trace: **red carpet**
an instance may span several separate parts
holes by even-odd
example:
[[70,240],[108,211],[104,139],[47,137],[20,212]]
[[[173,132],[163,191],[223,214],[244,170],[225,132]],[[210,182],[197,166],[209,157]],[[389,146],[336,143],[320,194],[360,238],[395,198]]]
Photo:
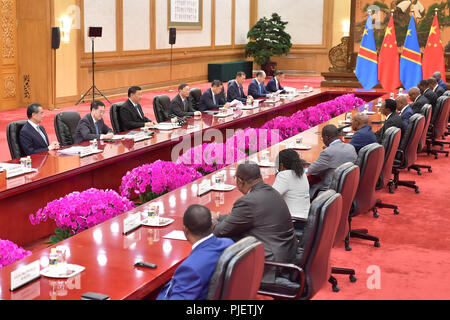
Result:
[[[2,133],[0,136],[0,162],[2,162],[11,160],[10,154],[6,138],[6,129],[8,124],[14,121],[26,119],[26,108],[0,112],[0,132]],[[59,110],[52,111],[46,110],[42,125],[45,127],[50,141],[57,141],[57,140],[54,128],[54,116],[60,112],[65,111],[78,111],[82,117],[90,111],[90,103],[81,105],[64,107]],[[172,98],[178,93],[175,91],[157,91],[143,94],[141,102],[144,112],[148,118],[155,120],[153,109],[153,100],[155,96],[165,94]],[[284,86],[301,88],[306,85],[311,86],[318,89],[323,78],[319,77],[308,77],[304,78],[286,77],[283,83]],[[109,116],[110,105],[106,102],[106,112],[104,118],[106,124],[112,128]],[[205,83],[203,84],[191,85],[191,88],[200,88],[203,92],[210,88],[210,83]],[[110,100],[113,103],[124,101],[126,100],[126,95],[123,97]],[[246,92],[251,79],[247,79],[244,86]]]

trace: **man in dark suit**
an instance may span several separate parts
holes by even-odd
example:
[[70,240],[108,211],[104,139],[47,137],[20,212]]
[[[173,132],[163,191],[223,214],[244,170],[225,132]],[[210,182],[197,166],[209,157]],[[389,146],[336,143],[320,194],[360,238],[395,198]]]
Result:
[[44,112],[43,107],[38,103],[34,103],[29,105],[27,109],[27,114],[28,120],[21,130],[19,134],[19,142],[23,151],[27,156],[32,155],[38,153],[59,149],[60,147],[59,142],[54,142],[50,143],[46,132],[44,127],[39,124],[43,121]]
[[266,73],[263,71],[259,71],[256,76],[256,77],[250,84],[248,90],[248,94],[252,96],[252,97],[256,99],[269,97],[272,95],[266,89],[264,82],[266,78]]
[[421,113],[421,110],[424,105],[430,103],[428,99],[424,96],[421,93],[419,88],[415,87],[412,87],[408,92],[409,97],[410,99],[413,103],[410,105],[414,112],[415,113]]
[[419,82],[418,86],[421,92],[421,94],[427,98],[429,102],[432,106],[433,110],[436,108],[437,100],[438,97],[437,97],[436,93],[431,90],[430,87],[428,80],[423,80]]
[[125,131],[133,130],[147,126],[151,126],[154,125],[154,122],[146,117],[145,116],[142,108],[140,102],[142,95],[142,88],[135,86],[129,88],[128,93],[128,99],[120,108],[119,116],[120,115],[121,128]]
[[210,89],[206,90],[202,95],[200,99],[199,106],[199,111],[204,112],[209,110],[218,109],[223,107],[228,108],[230,104],[226,102],[222,94],[223,86],[222,82],[219,80],[214,80]]
[[[231,213],[227,215],[214,214],[213,216],[216,220],[213,232],[217,237],[229,237],[236,241],[249,236],[253,236],[264,244],[266,261],[289,263],[294,263],[297,250],[297,239],[294,233],[294,229],[289,209],[280,194],[270,186],[264,183],[262,178],[260,169],[258,165],[254,163],[244,163],[239,166],[235,176],[238,189],[244,196],[239,199],[235,202]],[[265,268],[265,270],[262,282],[273,283],[277,274],[272,268]]]
[[397,106],[397,110],[399,113],[403,121],[405,130],[406,130],[407,126],[408,126],[410,117],[415,113],[408,103],[406,96],[402,95],[399,95],[396,100]]
[[[248,98],[245,94],[243,86],[244,81],[246,80],[246,73],[241,71],[237,73],[236,79],[229,82],[227,93],[227,101],[232,103],[235,99],[236,100],[240,101],[245,104],[247,102],[247,98]],[[250,97],[253,101],[253,97],[249,96]]]
[[433,78],[435,78],[440,86],[444,89],[444,92],[448,90],[447,84],[442,80],[442,76],[440,72],[436,72],[433,74]]
[[358,113],[354,115],[352,123],[352,128],[355,133],[350,142],[355,148],[356,154],[365,146],[377,142],[376,136],[373,132],[371,127],[369,124],[369,118],[366,114]]
[[192,106],[188,98],[190,94],[190,87],[186,84],[181,84],[178,88],[179,94],[175,96],[175,98],[171,101],[170,106],[170,114],[175,115],[179,117],[185,117],[200,116],[203,114],[199,111],[195,111]]
[[74,143],[77,144],[86,141],[97,139],[97,140],[112,139],[114,136],[112,129],[105,124],[103,120],[103,116],[105,112],[105,106],[103,102],[99,101],[92,101],[90,109],[91,112],[81,119],[76,129],[74,139]]
[[431,78],[427,81],[429,82],[429,86],[430,90],[431,90],[436,94],[437,98],[441,97],[445,92],[445,90],[440,86],[435,78]]
[[308,174],[321,178],[321,181],[310,186],[310,198],[314,199],[316,195],[320,192],[328,190],[334,176],[335,170],[337,168],[343,164],[348,162],[355,163],[357,159],[357,154],[354,147],[352,145],[342,142],[339,136],[339,131],[337,127],[333,125],[327,125],[322,130],[322,138],[323,142],[326,147],[321,153],[319,157],[308,169]]
[[276,71],[273,78],[269,81],[266,88],[267,88],[267,91],[275,93],[276,92],[281,91],[281,93],[285,93],[284,89],[281,84],[282,81],[284,80],[285,76],[283,71]]
[[402,130],[402,138],[405,130],[402,118],[396,113],[397,107],[396,101],[392,99],[388,99],[383,102],[381,109],[381,113],[386,116],[386,119],[383,127],[377,132],[375,134],[377,138],[377,142],[381,145],[386,131],[391,127],[396,127]]
[[186,211],[183,218],[183,230],[187,240],[192,246],[192,251],[176,270],[173,277],[170,282],[165,285],[159,294],[157,300],[204,300],[207,296],[209,284],[216,267],[217,262],[224,250],[234,243],[231,239],[223,238],[218,238],[212,234],[213,224],[210,210],[204,206],[196,205],[192,205]]

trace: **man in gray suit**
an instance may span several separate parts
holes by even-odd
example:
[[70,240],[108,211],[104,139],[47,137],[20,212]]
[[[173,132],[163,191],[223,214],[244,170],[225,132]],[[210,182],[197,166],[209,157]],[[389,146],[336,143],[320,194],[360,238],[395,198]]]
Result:
[[322,178],[320,182],[310,187],[310,195],[312,199],[315,198],[317,192],[325,191],[328,190],[334,175],[335,169],[345,163],[350,162],[355,163],[357,159],[357,155],[354,147],[350,144],[343,143],[339,137],[339,132],[337,127],[333,125],[326,125],[322,131],[322,140],[327,148],[322,151],[319,157],[308,169],[308,174]]
[[[253,236],[264,244],[266,261],[289,263],[294,263],[297,251],[298,243],[294,230],[289,209],[280,194],[270,186],[264,183],[261,174],[259,166],[254,163],[246,163],[239,166],[236,173],[236,181],[238,189],[244,196],[237,200],[234,205],[231,213],[227,215],[223,215],[213,214],[215,225],[213,232],[216,237],[228,237],[236,241],[249,236]],[[273,283],[277,274],[275,270],[271,268],[265,268],[265,270],[262,282],[269,283]]]

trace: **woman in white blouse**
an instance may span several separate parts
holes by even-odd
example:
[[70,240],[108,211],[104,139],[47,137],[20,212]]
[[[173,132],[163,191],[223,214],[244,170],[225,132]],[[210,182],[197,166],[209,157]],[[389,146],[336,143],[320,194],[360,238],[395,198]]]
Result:
[[[278,168],[279,172],[276,177],[273,187],[275,189],[279,192],[284,199],[289,209],[292,216],[301,219],[307,220],[309,213],[310,205],[309,184],[305,170],[305,161],[301,159],[296,151],[292,149],[287,149],[280,152],[277,158]],[[298,222],[300,223],[294,223],[295,228],[299,229],[303,227],[304,223]]]

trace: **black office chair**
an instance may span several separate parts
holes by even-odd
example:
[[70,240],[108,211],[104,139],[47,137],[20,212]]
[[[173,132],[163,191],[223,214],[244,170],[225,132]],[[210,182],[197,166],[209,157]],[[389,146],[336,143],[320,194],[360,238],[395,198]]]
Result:
[[26,156],[26,155],[22,149],[20,143],[19,136],[20,132],[23,127],[27,122],[28,121],[24,120],[22,121],[16,121],[8,124],[6,132],[8,144],[12,160],[13,159],[17,159]]
[[300,241],[297,258],[294,264],[289,264],[270,262],[265,261],[266,266],[270,266],[288,270],[292,273],[290,279],[282,277],[276,277],[275,283],[261,283],[261,287],[258,293],[262,295],[270,296],[277,299],[296,300],[307,300],[313,298],[315,294],[325,286],[330,278],[331,274],[331,268],[329,259],[332,246],[335,239],[336,231],[338,226],[342,208],[342,196],[333,190],[328,190],[320,195],[312,202],[303,237]]
[[[401,129],[394,127],[390,127],[385,133],[383,140],[383,146],[385,150],[385,156],[383,168],[380,175],[377,186],[376,185],[376,190],[381,190],[387,185],[389,188],[389,192],[393,194],[394,183],[392,177],[392,169],[395,157],[396,156],[401,139]],[[388,208],[394,210],[394,214],[398,215],[399,213],[398,206],[390,204],[383,203],[381,200],[377,200],[376,204],[376,208]],[[373,215],[377,218],[379,217],[377,212]]]
[[[425,125],[423,133],[419,142],[418,150],[418,154],[423,152],[427,152],[427,146],[426,142],[428,134],[430,128],[432,112],[432,106],[428,104],[427,104],[423,106],[421,110],[421,114],[424,115],[425,119]],[[414,164],[408,168],[408,171],[413,170],[417,171],[418,175],[422,175],[421,169],[428,169],[428,173],[432,173],[432,167],[429,165],[424,165]]]
[[189,101],[190,101],[192,106],[195,109],[193,110],[199,111],[199,104],[202,93],[201,89],[197,88],[193,88],[190,90]]
[[74,137],[75,135],[76,129],[81,118],[78,112],[74,111],[65,111],[57,114],[54,118],[54,122],[55,132],[60,145],[62,147],[73,145],[75,141]]
[[153,106],[156,119],[158,123],[165,122],[170,120],[170,98],[166,95],[159,95],[154,98],[153,102]]
[[420,114],[414,114],[409,121],[408,127],[401,143],[394,162],[393,167],[394,180],[393,181],[395,190],[399,186],[403,186],[414,189],[417,194],[420,193],[419,188],[414,181],[401,181],[399,178],[400,170],[409,168],[410,166],[414,165],[417,159],[417,153],[419,142],[423,132],[425,124],[425,117]]
[[[348,248],[348,240],[350,233],[349,216],[352,204],[357,190],[360,177],[359,167],[350,162],[344,164],[337,168],[330,186],[330,189],[334,190],[342,195],[342,211],[333,247],[337,245],[343,240]],[[333,267],[331,272],[334,274],[341,274],[350,275],[350,282],[356,282],[355,270],[346,268],[339,268]],[[329,281],[332,285],[333,292],[338,292],[339,288],[337,285],[337,280],[332,276]]]
[[123,132],[123,130],[121,126],[120,113],[120,109],[123,105],[125,103],[121,102],[120,103],[116,103],[111,105],[110,112],[110,120],[115,134],[117,134],[121,132]]
[[208,289],[206,300],[255,300],[264,270],[265,253],[263,244],[252,237],[247,237],[228,247],[222,254],[217,262],[215,271],[211,279]]
[[[437,160],[439,153],[444,154],[447,158],[449,155],[449,151],[443,151],[445,145],[449,145],[450,143],[445,141],[441,140],[445,135],[445,131],[448,124],[448,120],[450,112],[450,96],[441,96],[438,100],[436,106],[437,109],[435,113],[435,116],[431,123],[429,136],[427,140],[427,149],[428,155],[433,154]],[[441,150],[432,149],[432,146],[440,146]]]
[[[360,168],[360,178],[357,191],[353,203],[350,215],[350,230],[352,220],[356,216],[372,210],[375,217],[377,214],[376,203],[377,203],[375,191],[377,182],[380,176],[383,164],[385,154],[384,147],[378,143],[374,143],[364,147],[359,151],[357,164]],[[379,238],[368,234],[368,229],[358,229],[350,231],[350,237],[373,241],[375,247],[380,247]],[[348,246],[346,249],[348,252],[352,248]]]

